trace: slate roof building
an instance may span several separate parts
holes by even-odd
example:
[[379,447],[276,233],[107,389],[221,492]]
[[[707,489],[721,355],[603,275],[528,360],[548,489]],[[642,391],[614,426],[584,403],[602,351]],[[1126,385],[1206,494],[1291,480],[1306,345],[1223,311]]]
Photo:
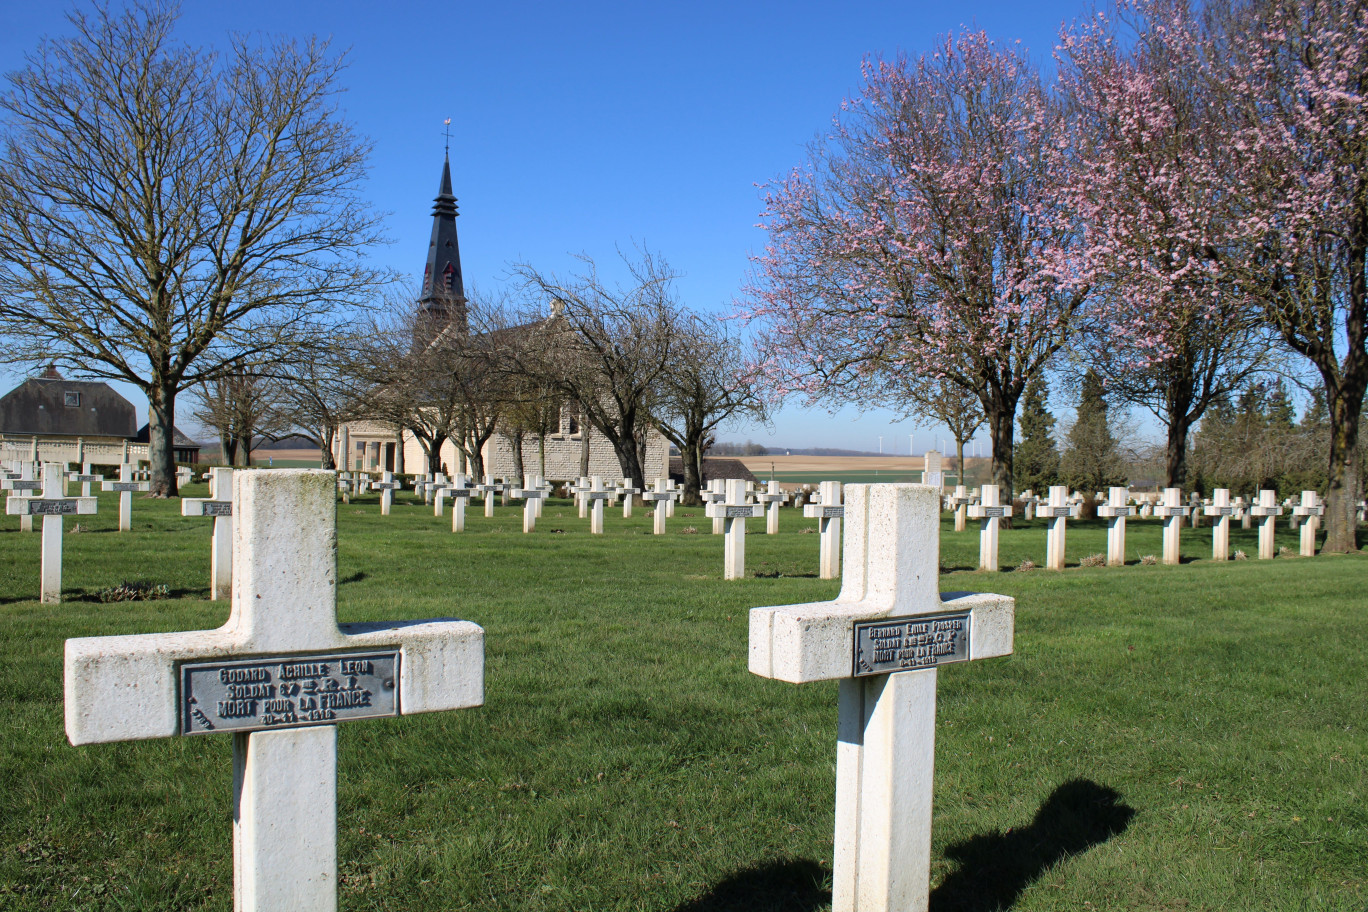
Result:
[[[52,366],[42,374],[28,379],[0,398],[0,452],[5,460],[34,458],[36,448],[36,459],[73,463],[90,462],[96,465],[118,465],[126,456],[134,462],[147,460],[146,436],[139,437],[136,407],[104,381],[67,380]],[[176,459],[193,462],[198,460],[199,446],[177,430]]]
[[[417,308],[414,347],[429,343],[439,332],[470,332],[456,221],[459,210],[453,191],[448,157],[444,159],[438,192],[432,208],[432,231]],[[450,440],[441,449],[441,466],[428,466],[426,452],[411,432],[382,421],[358,421],[349,423],[336,437],[334,457],[339,468],[421,474],[443,471],[447,474],[467,471],[463,455]],[[616,479],[623,473],[612,444],[596,430],[580,421],[572,408],[562,408],[557,430],[544,439],[546,467],[545,476],[548,481],[570,481],[584,474]],[[496,432],[482,450],[486,473],[496,477],[512,477],[515,468],[514,443],[509,435]],[[652,428],[642,469],[647,480],[667,474],[669,446],[663,436]],[[529,436],[523,442],[525,471],[539,472],[539,441]],[[540,323],[498,330],[504,332],[530,331]]]

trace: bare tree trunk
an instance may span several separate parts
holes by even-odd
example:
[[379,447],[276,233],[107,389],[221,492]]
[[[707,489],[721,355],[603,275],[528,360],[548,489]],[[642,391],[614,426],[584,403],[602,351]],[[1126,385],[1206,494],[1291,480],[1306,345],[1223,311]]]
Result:
[[542,479],[546,479],[546,438],[544,433],[537,434],[538,452],[538,467],[539,475]]
[[1014,422],[1014,410],[994,409],[987,415],[993,442],[992,463],[992,482],[998,485],[1002,493],[1008,497],[1013,496]]
[[406,474],[405,469],[405,458],[403,436],[403,431],[400,429],[396,431],[394,444],[395,448],[394,468],[393,470],[395,474],[400,475]]
[[702,503],[701,499],[702,473],[702,454],[701,447],[696,443],[686,442],[686,446],[681,449],[681,461],[683,465],[683,491],[681,503],[687,506],[698,506]]
[[152,386],[149,390],[149,434],[148,455],[151,472],[150,496],[161,498],[178,496],[173,447],[175,392],[170,384],[164,382]]
[[965,477],[964,456],[964,447],[965,441],[957,436],[956,441],[957,462],[959,478],[958,477],[959,484],[963,485],[968,484]]
[[1185,487],[1188,472],[1187,465],[1187,443],[1193,419],[1185,412],[1170,412],[1170,421],[1167,432],[1166,457],[1166,487]]
[[251,460],[252,454],[250,433],[244,433],[240,431],[235,433],[234,448],[234,466],[248,467],[252,464]]
[[579,476],[584,477],[589,475],[590,453],[590,442],[591,426],[581,420],[580,428],[581,432],[581,446]]
[[525,477],[525,470],[523,454],[523,445],[524,433],[521,430],[505,434],[512,451],[515,478],[520,485]]
[[332,452],[336,441],[337,428],[326,424],[322,429],[321,452],[321,469],[336,471],[337,466]]

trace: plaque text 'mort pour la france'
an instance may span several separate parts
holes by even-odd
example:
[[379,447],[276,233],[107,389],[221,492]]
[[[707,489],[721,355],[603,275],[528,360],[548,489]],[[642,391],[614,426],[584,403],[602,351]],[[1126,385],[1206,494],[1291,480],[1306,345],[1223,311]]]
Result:
[[903,616],[855,623],[854,630],[853,676],[856,677],[927,668],[969,660],[970,612],[956,614]]
[[398,651],[355,654],[277,656],[218,662],[188,663],[181,666],[181,731],[185,735],[232,731],[258,731],[398,715],[397,689],[399,655]]

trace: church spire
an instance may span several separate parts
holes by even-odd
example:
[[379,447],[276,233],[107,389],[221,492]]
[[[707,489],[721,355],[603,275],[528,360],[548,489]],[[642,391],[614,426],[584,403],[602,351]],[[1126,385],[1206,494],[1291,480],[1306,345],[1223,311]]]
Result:
[[456,198],[453,194],[448,155],[444,160],[438,195],[434,199],[432,233],[419,301],[419,317],[430,325],[439,325],[444,328],[448,323],[456,323],[461,331],[468,331],[466,305],[459,252],[456,224],[458,209]]

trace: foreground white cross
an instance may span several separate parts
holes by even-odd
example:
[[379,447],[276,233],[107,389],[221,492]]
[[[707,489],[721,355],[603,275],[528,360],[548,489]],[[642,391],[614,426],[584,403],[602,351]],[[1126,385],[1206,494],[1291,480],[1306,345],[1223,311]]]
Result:
[[63,516],[70,514],[96,514],[98,501],[93,497],[64,497],[63,465],[56,463],[48,463],[43,466],[43,488],[41,497],[12,496],[7,499],[6,512],[11,515],[19,514],[25,516],[41,515],[43,519],[41,547],[40,602],[55,604],[61,601],[62,573]]
[[781,490],[779,482],[772,479],[768,483],[765,491],[757,494],[755,498],[759,503],[767,505],[766,516],[766,533],[770,535],[778,534],[779,528],[779,512],[788,495]]
[[666,532],[666,521],[669,515],[666,504],[672,501],[675,496],[674,492],[668,490],[666,479],[657,478],[654,484],[654,490],[643,493],[642,497],[645,502],[650,502],[655,504],[653,520],[653,534],[663,536]]
[[836,481],[824,481],[819,484],[819,502],[814,504],[804,504],[803,511],[805,518],[819,518],[819,579],[832,579],[840,577],[841,545],[841,520],[845,514],[842,502],[842,484]]
[[1259,530],[1259,559],[1274,559],[1275,553],[1276,519],[1283,513],[1283,507],[1277,503],[1275,491],[1265,489],[1259,492],[1258,501],[1250,506],[1250,515],[1261,519]]
[[1301,493],[1301,502],[1292,508],[1293,515],[1301,517],[1303,521],[1300,530],[1300,555],[1306,557],[1316,556],[1316,535],[1319,525],[1319,517],[1324,513],[1324,507],[1320,500],[1317,492],[1313,490],[1306,490]]
[[314,470],[264,470],[236,473],[232,498],[236,506],[233,603],[229,622],[216,630],[67,640],[65,654],[66,733],[73,745],[219,732],[233,734],[234,896],[238,912],[329,911],[336,910],[336,722],[480,706],[483,700],[483,630],[472,622],[450,619],[337,625],[336,618],[336,534],[334,473]]
[[1076,514],[1076,507],[1067,503],[1068,490],[1066,486],[1050,486],[1048,503],[1038,507],[1038,515],[1048,519],[1046,568],[1056,570],[1065,570],[1067,520]]
[[969,516],[980,520],[980,569],[995,571],[999,569],[998,562],[999,526],[1001,518],[1013,516],[1013,509],[1010,504],[1004,505],[1000,503],[998,486],[984,484],[981,489],[981,504],[969,505]]
[[746,503],[746,487],[743,479],[727,479],[725,498],[706,504],[705,512],[708,517],[721,518],[724,522],[724,579],[728,580],[744,578],[745,544],[745,519],[762,517],[764,509],[763,505]]
[[119,480],[115,482],[103,481],[101,486],[104,492],[120,492],[118,531],[131,531],[131,492],[150,492],[150,482],[134,480],[132,467],[127,461],[120,465]]
[[1189,507],[1183,504],[1181,499],[1182,495],[1181,488],[1165,488],[1163,496],[1163,502],[1156,506],[1155,515],[1164,518],[1163,541],[1163,563],[1167,565],[1177,565],[1181,563],[1180,540],[1183,517],[1189,513]]
[[523,486],[510,489],[509,494],[512,498],[524,500],[524,533],[534,533],[540,499],[547,496],[547,492],[543,487],[539,476],[525,475]]
[[752,609],[749,622],[749,670],[760,676],[793,683],[840,680],[832,912],[925,912],[929,893],[937,666],[1009,654],[1013,649],[1014,600],[997,594],[938,593],[940,496],[935,488],[917,485],[853,485],[847,490],[846,573],[836,601]]
[[1229,533],[1232,516],[1237,508],[1231,504],[1229,489],[1219,488],[1214,490],[1212,504],[1203,508],[1204,515],[1215,517],[1213,524],[1213,561],[1225,561],[1229,559]]
[[211,600],[231,599],[232,574],[233,513],[232,509],[233,469],[219,467],[210,470],[210,499],[181,499],[181,511],[183,516],[210,516],[214,518],[211,549]]
[[1133,509],[1128,505],[1129,489],[1125,487],[1109,486],[1107,503],[1097,506],[1097,516],[1108,519],[1108,547],[1107,562],[1108,566],[1125,566],[1125,541],[1127,517],[1133,514]]

